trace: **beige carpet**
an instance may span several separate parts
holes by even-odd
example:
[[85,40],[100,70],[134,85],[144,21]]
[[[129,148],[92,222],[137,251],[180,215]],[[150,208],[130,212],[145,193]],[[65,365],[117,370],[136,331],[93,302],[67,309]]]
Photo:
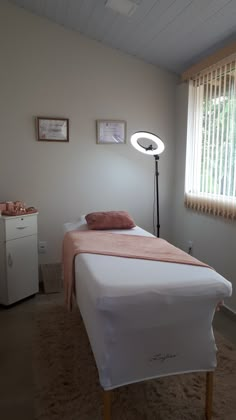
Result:
[[[68,314],[63,305],[64,304],[52,302],[37,305],[35,319],[36,324],[34,342],[35,414],[35,419],[40,420],[102,420],[101,392],[96,369],[85,330],[78,311]],[[193,419],[204,420],[204,398],[205,374],[188,374],[135,384],[118,389],[114,393],[112,420],[188,420]],[[231,344],[217,334],[218,354],[218,368],[215,377],[214,404],[214,419],[227,420],[236,420],[236,351]]]

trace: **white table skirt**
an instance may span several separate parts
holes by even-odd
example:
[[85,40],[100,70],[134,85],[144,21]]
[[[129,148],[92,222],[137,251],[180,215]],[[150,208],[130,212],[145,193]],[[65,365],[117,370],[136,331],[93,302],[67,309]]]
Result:
[[[89,254],[76,255],[75,266],[76,298],[88,335],[97,366],[101,385],[106,390],[115,388],[130,383],[137,382],[152,378],[187,372],[215,370],[216,365],[216,349],[212,326],[212,321],[217,303],[231,294],[231,284],[225,279],[213,270],[203,267],[144,260]],[[137,227],[128,231],[115,231],[121,233],[151,235]],[[82,230],[87,229],[83,225]]]

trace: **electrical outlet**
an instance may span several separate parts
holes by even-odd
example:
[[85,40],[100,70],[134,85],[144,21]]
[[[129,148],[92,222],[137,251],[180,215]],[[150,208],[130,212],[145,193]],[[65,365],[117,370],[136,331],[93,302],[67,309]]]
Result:
[[47,242],[45,241],[39,241],[38,246],[39,255],[40,254],[45,254],[47,251]]
[[193,242],[192,240],[188,240],[187,243],[188,249],[188,253],[191,255],[192,254]]
[[192,248],[193,246],[193,241],[192,240],[188,240],[187,245],[188,243],[188,248]]

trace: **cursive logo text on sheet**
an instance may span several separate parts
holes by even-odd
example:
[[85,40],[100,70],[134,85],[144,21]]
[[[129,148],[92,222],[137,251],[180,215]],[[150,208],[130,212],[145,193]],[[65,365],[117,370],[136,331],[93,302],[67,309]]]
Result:
[[150,361],[148,362],[161,361],[161,363],[164,363],[166,360],[171,359],[177,357],[177,354],[166,353],[166,354],[165,354],[160,353],[156,354],[148,360]]

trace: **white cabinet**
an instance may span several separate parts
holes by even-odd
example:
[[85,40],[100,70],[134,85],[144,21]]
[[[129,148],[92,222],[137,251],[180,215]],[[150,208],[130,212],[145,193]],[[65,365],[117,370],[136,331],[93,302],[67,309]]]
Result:
[[30,215],[12,217],[0,216],[0,304],[9,305],[36,293],[38,292],[38,251],[37,228],[37,214],[32,214]]

